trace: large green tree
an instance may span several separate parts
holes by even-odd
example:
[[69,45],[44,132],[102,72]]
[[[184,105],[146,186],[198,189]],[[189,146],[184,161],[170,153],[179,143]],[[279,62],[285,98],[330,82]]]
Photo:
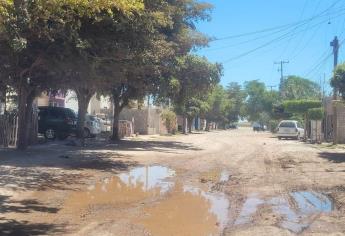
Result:
[[207,98],[207,94],[218,84],[222,75],[222,66],[219,64],[214,64],[209,62],[205,57],[201,57],[196,55],[189,55],[180,58],[178,62],[178,68],[174,76],[175,86],[176,90],[171,94],[177,113],[188,119],[190,124],[198,112],[196,108],[203,109],[204,106]]
[[286,80],[284,80],[284,83],[282,88],[284,92],[284,96],[283,98],[287,100],[300,99],[316,99],[321,98],[321,93],[320,86],[316,83],[307,79],[297,76],[288,76]]
[[221,85],[217,85],[210,93],[207,100],[208,108],[205,117],[208,122],[214,122],[225,127],[225,123],[229,122],[228,116],[229,118],[229,114],[228,114],[231,110],[233,104],[231,102],[227,95],[227,91]]
[[344,100],[345,98],[345,62],[344,64],[338,65],[336,69],[335,70],[335,75],[332,79],[331,82],[331,86],[337,90],[338,90]]
[[230,122],[238,122],[239,118],[244,114],[240,113],[242,112],[246,97],[247,97],[246,92],[243,90],[241,85],[235,82],[233,82],[228,85],[226,89],[227,95],[230,100],[230,102],[231,106],[228,107],[227,118]]

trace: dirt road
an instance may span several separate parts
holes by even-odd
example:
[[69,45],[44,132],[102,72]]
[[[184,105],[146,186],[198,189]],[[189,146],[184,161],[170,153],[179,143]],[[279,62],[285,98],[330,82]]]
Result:
[[115,144],[92,143],[91,147],[80,151],[75,148],[58,143],[35,147],[24,153],[0,151],[0,235],[132,235],[177,236],[231,235],[345,235],[345,150],[310,145],[295,141],[279,141],[268,133],[255,133],[248,129],[231,130],[172,137],[143,137]]

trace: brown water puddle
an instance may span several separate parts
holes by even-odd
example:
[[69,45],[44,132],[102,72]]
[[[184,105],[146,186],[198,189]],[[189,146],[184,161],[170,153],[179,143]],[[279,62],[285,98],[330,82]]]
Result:
[[151,207],[146,207],[144,210],[146,217],[138,221],[138,222],[142,224],[154,235],[195,235],[202,236],[219,235],[227,224],[229,215],[229,202],[225,195],[221,193],[213,193],[205,192],[198,188],[183,185],[183,184],[177,182],[174,188],[169,195],[171,196]]
[[116,211],[116,206],[123,206],[127,208],[131,204],[143,204],[143,208],[140,208],[143,216],[141,219],[132,219],[133,223],[142,226],[153,235],[192,235],[203,236],[218,235],[225,227],[228,221],[229,207],[229,201],[223,193],[212,193],[204,191],[197,187],[189,186],[179,182],[174,181],[175,171],[165,167],[159,166],[147,166],[133,169],[127,173],[121,174],[104,180],[89,187],[86,191],[73,193],[66,201],[63,208],[74,214],[92,206],[93,209],[98,209],[102,206],[111,206],[106,209]]
[[134,169],[127,173],[120,174],[111,178],[107,178],[95,184],[88,187],[86,191],[76,192],[71,195],[65,202],[64,209],[74,212],[82,210],[86,207],[104,205],[121,205],[133,203],[138,203],[143,200],[160,196],[168,191],[174,184],[164,181],[166,178],[174,176],[175,172],[165,167],[153,166],[151,167],[143,167]]
[[326,194],[313,191],[301,191],[297,192],[291,192],[285,195],[274,197],[268,200],[262,199],[257,195],[250,195],[244,203],[242,209],[238,218],[234,221],[233,225],[242,225],[251,223],[255,214],[260,206],[267,205],[271,207],[274,213],[281,217],[279,224],[280,227],[287,229],[294,233],[300,233],[307,228],[308,228],[313,221],[313,217],[323,213],[330,213],[333,209],[333,201]]

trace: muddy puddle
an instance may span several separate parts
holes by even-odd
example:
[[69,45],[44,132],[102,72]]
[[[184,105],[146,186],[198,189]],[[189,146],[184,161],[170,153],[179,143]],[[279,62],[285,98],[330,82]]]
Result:
[[265,205],[271,207],[274,214],[280,218],[278,225],[295,233],[299,233],[310,226],[313,220],[313,217],[323,213],[330,213],[334,207],[333,201],[325,194],[319,192],[309,191],[301,191],[299,192],[292,192],[282,196],[276,197],[266,200],[261,199],[258,195],[253,195],[249,196],[243,205],[238,218],[234,221],[234,225],[242,225],[251,223],[259,207]]
[[[143,226],[151,235],[197,235],[204,236],[218,235],[226,227],[228,220],[230,204],[225,194],[215,191],[209,192],[193,186],[177,181],[176,172],[166,167],[160,166],[148,166],[144,167],[135,168],[126,173],[119,174],[111,178],[107,178],[95,184],[88,187],[86,191],[78,192],[73,193],[66,201],[64,208],[73,214],[86,208],[98,209],[106,207],[108,211],[113,209],[134,206],[140,206],[141,215],[140,219],[131,219],[132,224]],[[220,180],[224,181],[229,178],[227,173],[220,174]]]
[[286,198],[280,197],[271,199],[269,203],[272,205],[273,211],[282,216],[282,220],[280,226],[289,230],[295,233],[298,233],[309,227],[312,222],[312,217],[321,213],[330,213],[333,209],[333,203],[331,199],[325,194],[316,192],[303,191],[301,192],[296,192],[290,193]]

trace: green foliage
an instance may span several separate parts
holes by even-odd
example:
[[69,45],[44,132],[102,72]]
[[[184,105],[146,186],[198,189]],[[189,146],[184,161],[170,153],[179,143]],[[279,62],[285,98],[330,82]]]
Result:
[[222,124],[224,124],[229,121],[228,118],[228,112],[230,112],[231,108],[231,102],[228,98],[227,96],[227,92],[221,85],[217,85],[210,93],[207,100],[208,107],[209,109],[208,110],[205,114],[206,119],[210,121]]
[[335,70],[335,74],[334,78],[332,78],[331,82],[331,86],[339,91],[343,98],[345,99],[345,62],[344,64],[338,65],[336,69]]
[[322,120],[324,116],[324,109],[322,108],[313,108],[308,110],[308,119],[313,120]]
[[178,113],[192,117],[205,112],[207,110],[207,106],[206,102],[208,93],[218,84],[222,75],[222,66],[219,64],[214,64],[209,62],[205,57],[201,57],[196,55],[187,55],[187,56],[179,58],[178,63],[178,68],[174,77],[178,80],[178,86],[173,86],[179,89],[171,94],[172,99],[175,106],[175,109]]
[[226,92],[229,100],[229,105],[227,109],[227,115],[226,115],[229,122],[238,122],[239,118],[243,115],[241,111],[244,105],[246,97],[246,93],[238,83],[232,82],[227,87]]
[[316,108],[320,108],[322,104],[321,105],[321,101],[315,100],[287,100],[289,101],[285,101],[283,104],[284,107],[286,112],[297,114],[305,114],[307,113],[309,109]]
[[[196,30],[195,23],[200,20],[208,20],[211,5],[193,0],[181,0],[177,1],[163,0],[38,0],[33,1],[21,0],[0,0],[0,77],[2,81],[9,78],[12,86],[24,97],[22,107],[30,108],[30,104],[25,104],[25,99],[30,99],[44,90],[57,89],[74,89],[84,105],[92,94],[97,91],[101,94],[111,94],[119,110],[128,104],[131,99],[139,99],[163,87],[162,82],[175,78],[169,84],[180,96],[183,104],[190,99],[185,95],[188,91],[192,91],[194,95],[207,94],[209,88],[219,81],[222,69],[220,65],[209,63],[205,58],[189,55],[190,51],[195,48],[207,45],[210,40]],[[79,116],[85,117],[80,111]],[[77,124],[84,124],[81,120]],[[20,116],[26,112],[22,111]]]
[[285,80],[282,88],[284,92],[284,99],[289,100],[314,99],[319,99],[321,96],[320,86],[314,82],[304,78],[296,76],[287,76],[289,77]]
[[[245,105],[244,111],[249,121],[257,121],[263,119],[262,113],[269,114],[264,116],[266,119],[271,116],[272,116],[274,104],[278,102],[280,98],[279,97],[279,93],[275,91],[267,91],[264,83],[255,80],[251,81],[245,83],[245,90],[248,96]],[[267,124],[269,120],[267,120],[263,123]]]
[[269,130],[273,133],[275,133],[277,131],[277,127],[278,127],[280,121],[275,119],[270,119],[268,125]]
[[169,110],[164,110],[161,116],[168,131],[168,133],[174,134],[176,132],[177,128],[177,119],[176,115],[173,111]]

